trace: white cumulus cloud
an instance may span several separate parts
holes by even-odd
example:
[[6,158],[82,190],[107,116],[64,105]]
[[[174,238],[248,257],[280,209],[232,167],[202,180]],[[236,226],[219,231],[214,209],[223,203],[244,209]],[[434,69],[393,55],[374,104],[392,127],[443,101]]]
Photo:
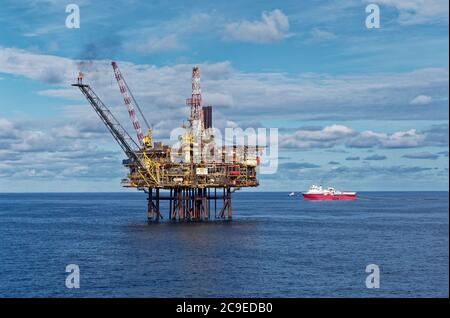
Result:
[[448,0],[374,0],[376,1],[368,0],[366,2],[374,2],[378,4],[397,8],[399,15],[398,19],[400,24],[406,25],[427,23],[446,22],[448,23],[449,9],[449,4]]
[[426,135],[420,132],[415,129],[409,129],[411,130],[396,132],[391,134],[374,132],[369,130],[361,132],[359,135],[352,139],[347,142],[347,147],[364,148],[376,147],[385,148],[407,148],[425,146]]
[[235,40],[244,42],[265,43],[277,42],[285,38],[286,34],[289,29],[289,19],[281,10],[277,9],[272,11],[262,13],[262,19],[259,21],[250,21],[244,20],[244,21],[228,23],[225,27],[225,34],[227,39]]
[[329,31],[318,28],[313,28],[310,33],[313,39],[318,40],[329,40],[337,38],[335,37],[337,36],[333,33]]
[[350,136],[354,135],[356,133],[350,128],[342,125],[334,124],[325,127],[319,130],[314,130],[302,129],[298,130],[293,134],[280,137],[280,144],[282,147],[289,148],[305,149],[316,148],[330,148],[340,143]]
[[431,96],[423,95],[418,95],[412,100],[410,102],[411,105],[423,105],[428,104],[432,102],[432,98]]

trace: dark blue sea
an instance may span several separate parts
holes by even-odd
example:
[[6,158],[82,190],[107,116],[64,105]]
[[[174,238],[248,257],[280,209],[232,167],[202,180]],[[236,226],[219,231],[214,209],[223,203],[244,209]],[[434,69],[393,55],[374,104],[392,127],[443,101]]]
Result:
[[[448,193],[380,192],[360,193],[357,201],[306,202],[299,197],[288,197],[286,193],[234,193],[233,222],[213,221],[197,224],[174,224],[164,221],[159,224],[147,224],[145,194],[130,193],[62,194],[0,194],[0,296],[5,297],[277,297],[449,297],[449,208]],[[380,289],[368,289],[365,284],[366,276],[365,268],[369,264],[377,264],[380,270]],[[80,269],[80,289],[68,289],[65,284],[67,264],[77,264]]]

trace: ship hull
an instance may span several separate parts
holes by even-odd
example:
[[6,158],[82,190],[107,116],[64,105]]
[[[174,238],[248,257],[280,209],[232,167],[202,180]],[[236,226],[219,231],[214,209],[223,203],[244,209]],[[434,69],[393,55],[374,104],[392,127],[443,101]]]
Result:
[[304,200],[319,201],[344,200],[351,201],[356,200],[356,194],[311,194],[303,193],[303,196]]

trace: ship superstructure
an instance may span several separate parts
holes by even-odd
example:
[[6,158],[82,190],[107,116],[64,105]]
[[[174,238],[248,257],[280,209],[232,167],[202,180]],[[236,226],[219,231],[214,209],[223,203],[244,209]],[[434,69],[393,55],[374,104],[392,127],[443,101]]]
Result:
[[304,200],[356,200],[356,192],[343,192],[339,191],[332,187],[324,188],[320,185],[312,185],[307,192],[302,193]]

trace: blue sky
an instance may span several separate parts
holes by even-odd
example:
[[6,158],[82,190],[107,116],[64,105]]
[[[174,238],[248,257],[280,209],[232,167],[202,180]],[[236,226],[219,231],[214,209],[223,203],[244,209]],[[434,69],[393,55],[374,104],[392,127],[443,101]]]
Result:
[[[33,0],[18,1],[0,0],[0,187],[0,191],[121,191],[119,181],[127,172],[120,164],[123,154],[79,92],[70,87],[79,69],[83,70],[89,82],[125,125],[130,125],[109,62],[116,59],[134,93],[155,129],[155,137],[163,139],[188,116],[184,100],[190,93],[190,70],[195,63],[201,66],[204,100],[214,106],[214,125],[221,129],[231,127],[279,127],[280,156],[278,173],[261,176],[260,191],[299,191],[316,182],[351,190],[448,190],[448,2],[440,0],[318,1],[113,1],[81,1]],[[367,29],[365,8],[370,3],[379,4],[381,16],[381,29]],[[70,3],[79,4],[81,20],[79,29],[67,29],[65,6]]]

